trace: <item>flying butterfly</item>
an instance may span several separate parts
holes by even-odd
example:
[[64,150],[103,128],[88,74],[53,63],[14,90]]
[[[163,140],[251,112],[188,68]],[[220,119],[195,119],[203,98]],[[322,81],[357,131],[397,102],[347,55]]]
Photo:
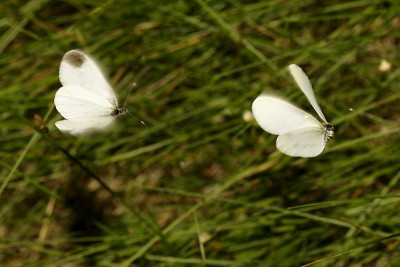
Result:
[[117,116],[128,113],[127,109],[123,107],[119,107],[115,93],[104,77],[100,69],[90,57],[84,53],[78,50],[71,50],[63,56],[60,66],[59,75],[62,86],[56,93],[54,100],[55,106],[57,110],[65,119],[54,123],[59,130],[75,135],[82,134],[102,129],[112,124]]
[[310,80],[299,66],[292,64],[288,68],[292,76],[322,121],[322,123],[308,113],[300,109],[283,99],[269,95],[261,95],[255,99],[252,105],[252,109],[255,119],[262,129],[270,133],[278,136],[276,143],[278,150],[292,157],[314,157],[320,154],[324,150],[326,143],[334,134],[334,127],[327,121],[318,104],[315,97]]

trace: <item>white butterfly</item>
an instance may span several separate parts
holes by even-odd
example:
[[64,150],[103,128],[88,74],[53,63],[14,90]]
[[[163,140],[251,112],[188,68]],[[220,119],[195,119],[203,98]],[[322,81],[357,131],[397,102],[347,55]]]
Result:
[[56,127],[62,131],[76,135],[102,129],[110,124],[114,121],[116,116],[125,114],[129,111],[123,107],[118,107],[117,98],[111,87],[105,79],[99,68],[93,60],[85,54],[77,50],[71,50],[64,55],[61,62],[59,73],[60,81],[63,86],[57,91],[54,100],[55,106],[58,111],[65,119],[55,123]]
[[261,95],[254,100],[252,107],[253,114],[257,122],[265,131],[278,136],[276,143],[279,150],[287,155],[295,157],[313,157],[318,155],[324,150],[327,140],[334,136],[334,129],[332,125],[328,123],[317,102],[313,92],[312,86],[307,76],[299,66],[292,64],[288,68],[294,79],[323,122],[319,122],[316,118],[286,101],[275,96]]

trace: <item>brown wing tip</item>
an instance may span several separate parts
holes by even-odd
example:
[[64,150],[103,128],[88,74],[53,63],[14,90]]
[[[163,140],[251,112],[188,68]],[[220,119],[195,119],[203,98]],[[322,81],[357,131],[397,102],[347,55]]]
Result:
[[81,52],[77,50],[71,50],[64,55],[63,60],[72,66],[76,68],[80,68],[85,62],[86,60],[85,55]]

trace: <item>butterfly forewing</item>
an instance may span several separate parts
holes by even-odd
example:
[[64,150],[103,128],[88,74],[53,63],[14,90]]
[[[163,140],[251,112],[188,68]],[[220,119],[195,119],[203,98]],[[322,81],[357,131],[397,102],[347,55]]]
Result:
[[290,64],[288,68],[292,76],[298,85],[299,87],[306,96],[312,106],[322,120],[326,123],[327,123],[327,121],[321,109],[316,100],[311,83],[309,79],[302,69],[298,66],[294,64]]
[[68,85],[80,86],[85,89],[91,91],[99,96],[101,96],[107,100],[114,105],[117,105],[117,100],[115,94],[110,86],[104,77],[100,69],[94,61],[87,55],[78,50],[71,50],[65,54],[61,62],[59,74],[61,82],[63,86],[70,86]]
[[272,134],[278,135],[308,127],[321,127],[321,123],[311,115],[282,99],[273,96],[261,95],[254,100],[252,107],[253,115],[260,126],[266,131]]

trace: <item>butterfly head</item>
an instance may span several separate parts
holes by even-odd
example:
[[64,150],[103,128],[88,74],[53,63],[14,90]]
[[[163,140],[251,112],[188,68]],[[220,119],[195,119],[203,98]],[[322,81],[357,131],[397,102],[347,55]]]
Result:
[[332,124],[328,123],[326,123],[325,126],[325,140],[328,140],[334,136],[334,128]]
[[124,107],[118,107],[114,109],[111,115],[114,116],[119,116],[124,115],[128,113],[129,113],[128,109]]

